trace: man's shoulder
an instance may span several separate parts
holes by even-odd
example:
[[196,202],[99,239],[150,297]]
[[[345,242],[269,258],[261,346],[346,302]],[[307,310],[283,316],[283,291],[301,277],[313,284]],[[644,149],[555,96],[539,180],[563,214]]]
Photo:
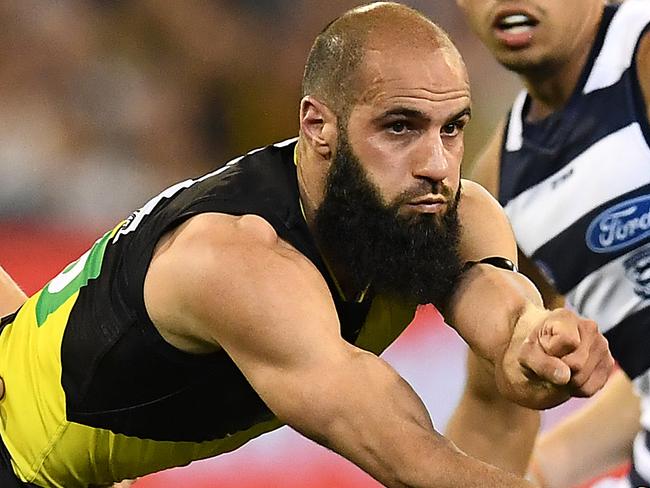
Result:
[[[293,168],[293,147],[294,139],[253,150],[224,164],[217,169],[199,177],[188,179],[163,190],[130,216],[118,232],[118,237],[129,234],[137,229],[137,242],[149,246],[177,227],[185,236],[190,228],[195,231],[208,224],[219,226],[228,222],[226,215],[237,216],[252,214],[260,215],[277,229],[287,225],[299,210],[297,200],[298,193],[295,172]],[[212,218],[198,218],[201,214],[212,214]],[[191,221],[192,225],[182,225]]]
[[179,255],[184,263],[190,263],[200,256],[199,262],[203,261],[207,265],[210,261],[210,256],[233,247],[242,252],[249,252],[252,260],[256,259],[256,254],[265,249],[273,251],[276,246],[281,246],[276,229],[264,218],[255,214],[232,215],[226,213],[206,212],[195,215],[165,236],[161,240],[158,246],[158,252],[162,252],[173,247],[175,253]]
[[236,168],[240,165],[245,165],[253,167],[259,166],[260,169],[273,168],[268,164],[274,162],[290,165],[294,163],[294,154],[297,141],[297,138],[292,138],[282,141],[255,148],[228,161],[220,168],[202,178],[207,178],[213,175],[217,175],[225,171],[229,168]]
[[463,180],[463,192],[459,207],[459,215],[462,227],[460,250],[463,261],[475,261],[490,256],[498,256],[505,257],[514,262],[517,256],[515,243],[510,224],[501,206],[497,201],[487,190],[477,183]]
[[499,207],[498,203],[488,190],[479,182],[466,179],[462,179],[462,197],[461,202],[466,205],[493,205]]
[[646,0],[627,0],[618,5],[613,5],[606,8],[599,34],[595,42],[595,58],[591,72],[585,82],[583,89],[583,93],[590,93],[613,85],[623,76],[638,53],[639,41],[645,33],[647,34],[650,23],[650,11]]
[[505,219],[503,208],[495,198],[487,189],[477,182],[462,179],[462,196],[459,203],[459,213],[462,225],[464,229],[463,235],[473,235],[472,230],[466,227],[494,228],[498,227],[496,221]]
[[323,281],[315,267],[301,253],[278,237],[272,225],[260,216],[249,214],[238,216],[215,213],[203,213],[189,219],[162,239],[159,243],[148,270],[145,286],[145,299],[148,312],[158,330],[179,337],[192,337],[196,334],[204,345],[211,343],[210,334],[213,327],[223,327],[228,315],[233,320],[252,314],[263,301],[271,308],[277,303],[284,303],[282,297],[287,295],[288,290],[305,288],[304,282]]
[[269,275],[275,275],[269,263],[274,263],[278,267],[275,271],[281,271],[282,265],[315,268],[306,256],[281,237],[273,225],[262,216],[255,214],[232,215],[228,214],[210,212],[196,215],[162,238],[157,247],[154,258],[167,252],[171,259],[170,263],[180,271],[190,270],[190,275],[194,277],[205,275],[211,281],[231,274],[247,275],[246,270],[252,268],[269,271]]
[[289,139],[282,142],[258,148],[231,160],[218,169],[195,180],[198,188],[193,192],[188,192],[186,199],[187,205],[195,211],[212,211],[241,215],[247,213],[258,213],[277,226],[287,224],[298,212],[298,187],[294,157],[296,139]]

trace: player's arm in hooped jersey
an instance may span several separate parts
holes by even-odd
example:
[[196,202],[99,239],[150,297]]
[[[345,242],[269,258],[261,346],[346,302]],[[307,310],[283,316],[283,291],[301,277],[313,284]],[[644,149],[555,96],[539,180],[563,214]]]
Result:
[[150,265],[145,282],[145,302],[150,316],[162,334],[169,342],[186,351],[200,353],[223,348],[276,416],[305,435],[346,457],[388,487],[528,487],[527,482],[465,455],[435,431],[426,409],[414,391],[390,366],[377,356],[359,349],[342,339],[335,307],[325,280],[308,259],[280,239],[269,224],[258,216],[235,217],[221,214],[205,214],[193,218],[160,241]]
[[494,370],[488,361],[469,350],[467,355],[466,368],[467,374],[465,386],[461,399],[447,425],[445,435],[467,454],[518,475],[522,475],[526,472],[540,422],[539,412],[514,403],[499,392],[494,377]]
[[0,269],[0,318],[14,312],[24,303],[27,297],[17,284],[1,266]]
[[[640,400],[629,379],[623,371],[617,371],[600,394],[584,408],[570,416],[553,429],[541,436],[535,447],[531,467],[531,471],[538,480],[540,487],[569,487],[586,480],[630,459],[633,440],[640,427]],[[636,70],[645,105],[647,120],[650,121],[650,29],[641,38],[636,56]],[[602,418],[609,419],[605,425]],[[569,452],[571,461],[567,462]]]
[[551,430],[542,434],[536,443],[530,469],[530,477],[542,488],[569,488],[585,482],[620,466],[631,459],[633,441],[640,428],[640,399],[634,390],[632,383],[621,369],[614,373],[601,393],[592,401],[565,419]]

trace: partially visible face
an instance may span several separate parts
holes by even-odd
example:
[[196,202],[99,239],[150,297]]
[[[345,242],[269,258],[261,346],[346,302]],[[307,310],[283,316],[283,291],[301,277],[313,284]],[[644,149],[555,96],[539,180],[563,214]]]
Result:
[[603,0],[572,0],[568,1],[546,0],[457,0],[459,6],[465,14],[472,28],[501,64],[511,70],[523,74],[529,71],[547,70],[570,61],[576,54],[583,51],[593,33],[602,13]]

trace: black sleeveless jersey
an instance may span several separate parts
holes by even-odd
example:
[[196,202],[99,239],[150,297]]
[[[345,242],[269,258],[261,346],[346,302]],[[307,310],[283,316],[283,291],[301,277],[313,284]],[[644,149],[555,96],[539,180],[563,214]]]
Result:
[[369,294],[359,303],[342,300],[310,234],[301,209],[294,159],[295,139],[251,152],[202,177],[179,183],[165,190],[96,242],[89,251],[59,274],[12,316],[4,318],[0,340],[0,375],[6,380],[8,393],[0,408],[3,420],[0,430],[19,478],[39,485],[69,488],[105,484],[226,452],[281,425],[224,351],[206,355],[185,354],[163,340],[148,316],[143,299],[144,278],[156,244],[165,233],[199,213],[256,214],[267,220],[281,237],[306,256],[318,268],[329,285],[340,320],[342,337],[364,349],[380,353],[397,337],[413,317],[416,306]]

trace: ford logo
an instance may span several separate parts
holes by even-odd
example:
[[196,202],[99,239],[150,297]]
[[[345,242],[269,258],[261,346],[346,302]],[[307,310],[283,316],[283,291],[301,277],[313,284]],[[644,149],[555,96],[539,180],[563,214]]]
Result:
[[650,235],[650,195],[644,195],[618,204],[600,213],[590,224],[586,233],[586,241],[588,248],[597,253],[605,253],[612,252],[632,246]]

